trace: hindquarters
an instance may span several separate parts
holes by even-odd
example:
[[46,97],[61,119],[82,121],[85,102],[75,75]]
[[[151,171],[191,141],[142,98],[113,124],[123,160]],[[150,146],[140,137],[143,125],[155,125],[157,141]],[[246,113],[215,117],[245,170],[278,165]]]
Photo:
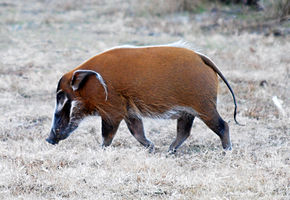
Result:
[[194,110],[196,111],[196,115],[195,116],[199,117],[212,131],[218,135],[221,140],[222,145],[225,150],[231,150],[232,147],[230,137],[228,124],[223,120],[217,110],[216,105],[216,101],[217,99],[216,94],[218,93],[214,93],[211,97],[199,102],[200,106],[192,105]]

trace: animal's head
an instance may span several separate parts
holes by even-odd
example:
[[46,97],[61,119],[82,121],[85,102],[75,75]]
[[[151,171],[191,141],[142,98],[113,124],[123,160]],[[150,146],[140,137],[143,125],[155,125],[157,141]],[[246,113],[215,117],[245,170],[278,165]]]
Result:
[[90,107],[87,97],[85,89],[89,87],[87,83],[89,78],[93,75],[95,76],[105,91],[105,101],[107,98],[107,88],[105,83],[100,74],[94,71],[88,70],[78,70],[73,73],[69,73],[65,75],[60,79],[57,87],[56,96],[56,104],[50,134],[46,141],[52,144],[57,144],[61,140],[66,139],[78,126],[82,119],[88,115],[90,115],[93,111]]

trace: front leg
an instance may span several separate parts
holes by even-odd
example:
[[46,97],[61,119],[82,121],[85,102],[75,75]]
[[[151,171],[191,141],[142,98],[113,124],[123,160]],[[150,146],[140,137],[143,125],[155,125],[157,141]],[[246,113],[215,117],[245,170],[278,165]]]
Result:
[[102,120],[102,136],[103,140],[102,147],[106,147],[110,145],[111,144],[114,137],[116,133],[118,128],[121,121],[122,120],[113,120],[107,121],[103,119]]

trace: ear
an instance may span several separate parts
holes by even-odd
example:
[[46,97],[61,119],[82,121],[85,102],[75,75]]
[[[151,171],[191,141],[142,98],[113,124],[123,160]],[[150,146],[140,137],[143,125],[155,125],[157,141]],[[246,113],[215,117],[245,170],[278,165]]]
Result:
[[106,101],[107,99],[108,94],[107,89],[107,87],[101,75],[98,73],[94,71],[90,70],[76,70],[73,74],[71,81],[71,86],[74,92],[75,91],[79,89],[83,86],[88,77],[88,76],[93,75],[97,76],[96,77],[99,81],[103,87],[105,91],[106,97]]

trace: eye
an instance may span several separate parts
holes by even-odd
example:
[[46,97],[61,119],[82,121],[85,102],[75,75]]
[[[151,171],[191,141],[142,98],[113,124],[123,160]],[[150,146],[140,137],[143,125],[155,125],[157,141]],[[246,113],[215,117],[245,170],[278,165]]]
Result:
[[57,91],[56,97],[56,101],[57,109],[58,111],[62,110],[62,109],[65,105],[69,99],[68,98],[65,92],[61,90],[58,92]]
[[67,111],[67,107],[70,106],[70,100],[67,96],[67,94],[63,91],[61,90],[57,92],[56,97],[56,107],[55,111],[56,117],[65,111]]
[[57,102],[59,102],[63,100],[65,96],[64,92],[63,91],[59,91],[61,92],[58,92],[56,96],[57,100]]

